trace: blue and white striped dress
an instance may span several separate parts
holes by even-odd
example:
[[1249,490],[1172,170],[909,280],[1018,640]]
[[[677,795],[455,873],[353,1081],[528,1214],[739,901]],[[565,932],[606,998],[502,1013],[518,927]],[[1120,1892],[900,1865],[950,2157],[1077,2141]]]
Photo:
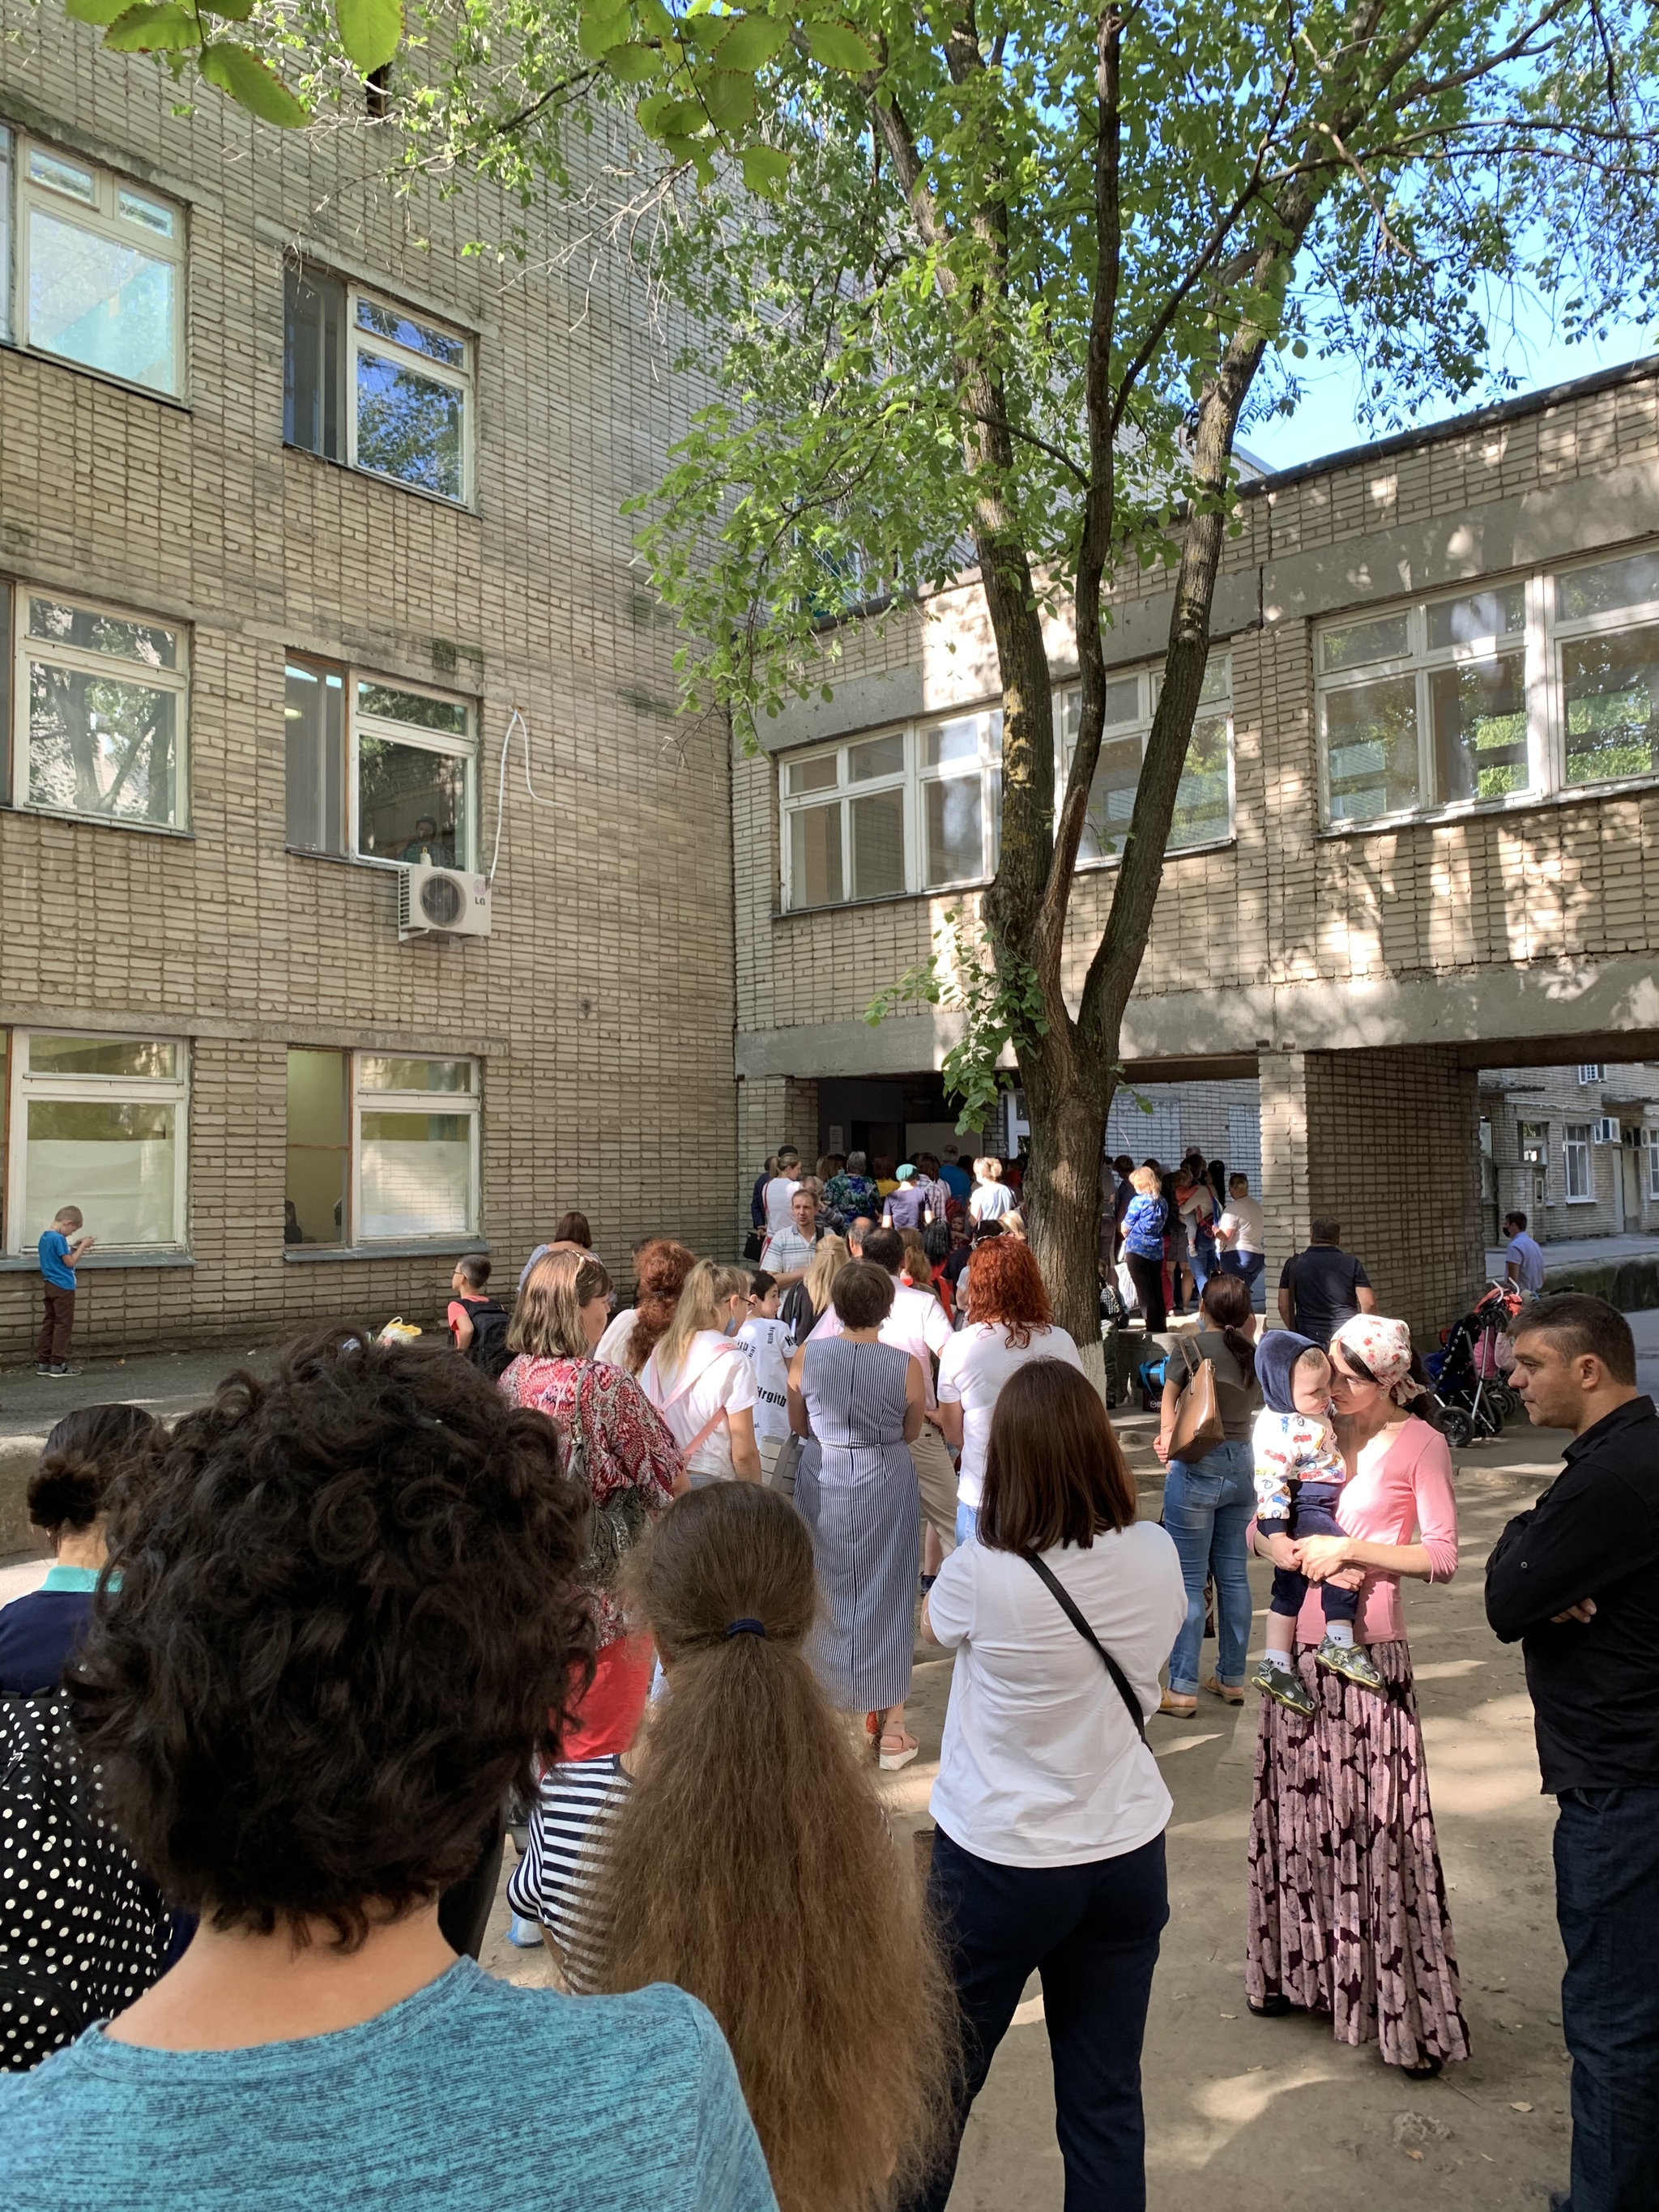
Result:
[[846,1711],[880,1709],[904,1700],[910,1687],[920,1543],[920,1498],[915,1464],[902,1435],[908,1353],[894,1346],[812,1337],[805,1343],[801,1387],[817,1449],[804,1452],[796,1479],[795,1501],[811,1530],[818,1572],[829,1601],[830,1619],[814,1640],[813,1660],[831,1703]]
[[596,1963],[593,1923],[595,1881],[608,1827],[614,1820],[630,1781],[617,1755],[556,1764],[542,1773],[530,1817],[527,1850],[508,1880],[507,1896],[514,1912],[547,1926],[564,1954],[567,1983],[577,1993],[590,1988]]

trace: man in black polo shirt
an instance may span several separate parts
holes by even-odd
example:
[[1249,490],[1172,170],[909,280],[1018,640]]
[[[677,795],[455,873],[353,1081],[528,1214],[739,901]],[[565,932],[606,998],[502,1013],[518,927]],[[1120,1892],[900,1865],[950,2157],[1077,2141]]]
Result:
[[1554,1844],[1558,1917],[1568,1962],[1563,1984],[1563,2034],[1573,2057],[1571,2191],[1552,2202],[1573,2212],[1655,2212],[1659,2206],[1659,1419],[1650,1398],[1638,1392],[1632,1335],[1623,1316],[1595,1297],[1562,1294],[1525,1309],[1516,1326],[1513,1379],[1535,1425],[1572,1430],[1563,1472],[1534,1506],[1508,1524],[1486,1565],[1487,1619],[1500,1640],[1522,1642],[1544,1790],[1559,1801]]
[[1287,1260],[1281,1273],[1277,1304],[1282,1322],[1323,1348],[1340,1326],[1358,1313],[1375,1310],[1376,1298],[1362,1261],[1340,1249],[1340,1224],[1334,1218],[1315,1218],[1310,1224],[1309,1248]]

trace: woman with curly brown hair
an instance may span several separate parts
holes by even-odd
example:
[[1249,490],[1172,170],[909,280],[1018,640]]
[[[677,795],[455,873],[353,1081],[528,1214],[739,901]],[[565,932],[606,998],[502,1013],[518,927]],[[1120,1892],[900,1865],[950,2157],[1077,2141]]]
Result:
[[594,1358],[624,1367],[631,1374],[638,1376],[672,1321],[685,1282],[697,1262],[697,1255],[682,1243],[661,1237],[643,1244],[635,1256],[635,1305],[616,1314],[594,1348]]
[[754,1486],[719,1485],[682,1498],[629,1562],[629,1595],[662,1654],[670,1693],[655,1706],[631,1787],[615,1798],[589,1873],[587,1935],[592,1988],[622,1992],[666,1980],[702,1999],[731,2047],[783,2212],[876,2212],[933,2167],[945,2118],[952,2051],[949,1990],[933,1936],[869,1774],[819,1687],[804,1651],[820,1604],[810,1538],[782,1497]]
[[[479,1835],[537,1748],[557,1756],[559,1712],[591,1660],[592,1622],[574,1579],[587,1537],[588,1503],[561,1474],[552,1424],[517,1408],[446,1346],[380,1346],[342,1328],[287,1354],[269,1382],[237,1374],[178,1425],[144,1484],[111,1518],[112,1569],[69,1685],[111,1814],[141,1861],[203,1920],[185,1959],[125,2013],[26,2075],[0,2077],[0,2197],[20,2204],[117,2204],[130,2212],[262,2204],[276,2212],[354,2200],[489,2212],[505,2203],[648,2212],[764,2212],[775,2203],[728,2053],[705,2009],[665,1988],[579,2005],[553,1991],[518,1989],[455,1957],[439,1929],[438,1893],[473,1864]],[[558,2085],[524,2125],[526,2081]]]

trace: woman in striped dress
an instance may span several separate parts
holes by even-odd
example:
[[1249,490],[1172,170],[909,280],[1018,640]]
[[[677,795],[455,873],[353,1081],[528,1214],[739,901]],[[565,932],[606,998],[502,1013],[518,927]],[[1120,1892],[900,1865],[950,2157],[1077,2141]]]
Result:
[[788,1374],[790,1418],[795,1432],[813,1439],[797,1471],[795,1500],[808,1524],[831,1617],[817,1640],[815,1662],[831,1704],[864,1713],[884,1769],[898,1770],[917,1756],[919,1741],[903,1728],[914,1650],[915,1595],[920,1548],[920,1493],[908,1444],[920,1432],[926,1406],[926,1382],[915,1355],[879,1341],[879,1330],[893,1304],[893,1280],[883,1268],[854,1261],[836,1277],[831,1297],[842,1332],[830,1339],[810,1338],[794,1355]]

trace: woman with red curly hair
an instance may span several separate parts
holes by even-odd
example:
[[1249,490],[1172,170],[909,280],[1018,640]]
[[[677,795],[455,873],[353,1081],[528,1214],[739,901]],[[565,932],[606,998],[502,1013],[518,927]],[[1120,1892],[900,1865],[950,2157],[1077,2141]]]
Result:
[[957,1491],[957,1537],[959,1544],[973,1539],[982,1490],[990,1425],[998,1397],[1010,1376],[1028,1362],[1042,1358],[1058,1360],[1082,1370],[1080,1354],[1070,1334],[1054,1323],[1051,1305],[1037,1261],[1026,1243],[1006,1235],[976,1243],[964,1278],[968,1320],[940,1354],[937,1387],[939,1421],[946,1443],[961,1453]]
[[668,1238],[654,1238],[640,1246],[635,1254],[635,1303],[612,1318],[593,1352],[594,1359],[621,1366],[637,1377],[672,1320],[684,1286],[698,1259],[686,1246]]

